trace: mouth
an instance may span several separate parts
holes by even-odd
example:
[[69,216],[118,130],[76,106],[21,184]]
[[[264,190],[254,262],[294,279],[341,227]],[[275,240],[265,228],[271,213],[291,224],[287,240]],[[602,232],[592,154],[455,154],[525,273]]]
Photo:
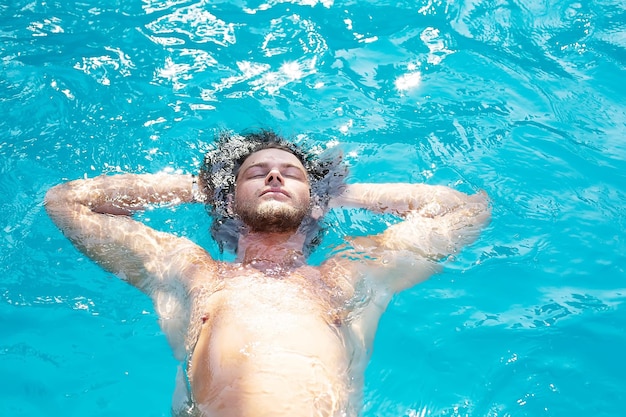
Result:
[[277,196],[281,196],[290,197],[290,195],[285,191],[281,189],[274,188],[270,188],[261,192],[260,196],[268,195]]

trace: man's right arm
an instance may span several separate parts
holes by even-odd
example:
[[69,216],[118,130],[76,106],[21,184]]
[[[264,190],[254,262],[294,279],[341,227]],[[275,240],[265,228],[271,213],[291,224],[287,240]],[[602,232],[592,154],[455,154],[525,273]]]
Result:
[[170,279],[183,280],[191,275],[193,268],[200,266],[209,267],[210,258],[205,251],[187,239],[157,231],[131,218],[132,213],[154,204],[178,204],[194,201],[193,180],[191,175],[154,174],[149,175],[124,174],[73,181],[55,186],[46,193],[45,206],[50,217],[76,247],[107,270],[117,275],[146,292]]

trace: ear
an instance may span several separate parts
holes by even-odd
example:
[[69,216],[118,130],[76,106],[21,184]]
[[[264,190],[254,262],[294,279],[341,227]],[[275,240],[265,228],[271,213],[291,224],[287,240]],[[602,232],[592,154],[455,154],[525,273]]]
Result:
[[231,193],[226,196],[226,207],[225,205],[226,211],[227,213],[232,216],[234,215],[234,193]]

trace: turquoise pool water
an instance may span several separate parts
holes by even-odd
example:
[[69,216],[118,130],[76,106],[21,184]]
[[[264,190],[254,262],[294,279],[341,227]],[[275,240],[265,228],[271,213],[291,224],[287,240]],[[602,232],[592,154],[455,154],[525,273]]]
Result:
[[[110,172],[152,172],[164,169],[194,171],[215,129],[273,128],[286,135],[305,134],[320,145],[336,143],[343,148],[355,181],[422,181],[466,190],[485,189],[493,200],[493,221],[480,240],[457,257],[440,276],[395,297],[381,323],[367,377],[363,416],[624,416],[626,329],[625,218],[626,186],[626,6],[623,1],[342,1],[324,0],[260,1],[114,0],[51,1],[11,0],[0,5],[0,232],[0,416],[168,416],[177,365],[159,329],[150,302],[131,287],[106,274],[71,247],[45,216],[41,201],[48,188],[64,180]],[[143,219],[161,229],[188,236],[215,252],[207,233],[208,221],[201,206],[148,212]],[[330,234],[317,258],[344,233],[360,233],[367,227],[363,220],[352,223],[340,212],[330,216],[337,231]]]

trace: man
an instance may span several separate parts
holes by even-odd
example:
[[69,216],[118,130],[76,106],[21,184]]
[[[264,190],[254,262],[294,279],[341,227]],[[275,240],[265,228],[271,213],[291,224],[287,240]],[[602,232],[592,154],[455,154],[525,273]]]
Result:
[[[178,415],[241,417],[356,416],[359,410],[363,376],[378,321],[393,294],[424,280],[438,269],[438,261],[474,240],[490,215],[486,196],[482,193],[469,196],[446,187],[417,184],[344,184],[340,164],[320,161],[270,131],[242,136],[223,134],[214,149],[207,154],[198,187],[194,176],[169,174],[104,176],[69,182],[50,189],[46,197],[46,209],[53,220],[77,248],[105,268],[151,295],[163,329],[181,364],[172,412]],[[232,263],[216,261],[203,249],[187,239],[160,232],[132,219],[130,214],[152,204],[176,204],[205,201],[214,219],[212,233],[222,246],[235,250],[236,260]],[[376,235],[351,238],[318,266],[308,265],[306,256],[316,239],[319,219],[329,207],[352,207],[396,215],[402,220]],[[329,194],[318,194],[324,184]]]

